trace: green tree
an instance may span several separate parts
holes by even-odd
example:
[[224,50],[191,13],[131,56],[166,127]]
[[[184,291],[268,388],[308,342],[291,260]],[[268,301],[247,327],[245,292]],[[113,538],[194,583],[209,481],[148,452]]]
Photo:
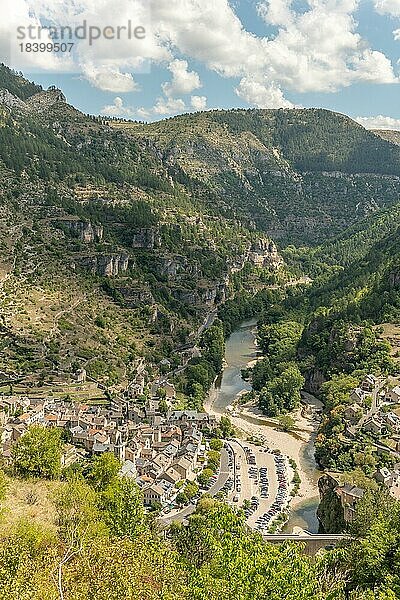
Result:
[[213,474],[213,470],[208,468],[206,468],[199,474],[197,478],[200,485],[204,486],[205,485],[208,483]]
[[115,480],[121,467],[120,463],[113,453],[109,452],[105,452],[93,459],[89,469],[88,480],[97,491],[103,491]]
[[217,438],[212,438],[209,443],[210,449],[213,450],[219,451],[222,449],[223,445],[223,441]]
[[108,526],[113,534],[122,537],[126,536],[133,539],[146,530],[146,521],[143,506],[143,498],[139,488],[134,480],[124,477],[113,479],[101,493],[99,497],[99,507],[105,522]]
[[221,416],[220,422],[219,425],[223,438],[228,438],[234,434],[234,427],[233,427],[230,419],[226,416]]
[[160,413],[164,416],[167,414],[169,409],[168,404],[165,399],[166,398],[162,398],[159,403],[159,409]]
[[207,467],[215,472],[218,468],[220,463],[220,452],[213,450],[209,450],[207,453]]
[[294,418],[290,415],[286,414],[284,415],[280,415],[278,420],[279,424],[279,426],[282,430],[287,432],[293,430],[296,424]]
[[351,375],[340,374],[332,376],[332,379],[322,384],[320,394],[327,410],[330,410],[338,405],[347,404],[351,401],[349,397],[352,391],[359,385],[359,379]]
[[221,321],[215,321],[213,325],[204,331],[200,343],[200,345],[203,351],[202,354],[205,360],[211,364],[216,374],[221,371],[222,367],[225,350],[225,344],[223,327]]
[[188,483],[185,488],[185,493],[189,500],[198,493],[199,487],[195,482],[188,482]]
[[182,491],[178,493],[176,497],[176,503],[179,505],[183,505],[187,503],[188,502],[188,498],[185,492],[183,491]]
[[304,385],[304,379],[295,363],[289,363],[279,376],[270,381],[266,385],[261,391],[259,399],[259,405],[265,414],[272,416],[276,416],[285,411],[291,411],[299,405],[301,399],[300,395],[300,391]]
[[61,434],[59,430],[55,428],[45,428],[40,425],[32,425],[28,430],[12,447],[12,462],[15,473],[22,477],[41,477],[51,479],[59,477],[61,470],[61,463],[62,449]]

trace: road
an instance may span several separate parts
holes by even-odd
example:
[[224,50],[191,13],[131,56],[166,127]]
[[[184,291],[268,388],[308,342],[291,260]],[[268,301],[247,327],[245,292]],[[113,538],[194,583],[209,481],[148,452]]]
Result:
[[[221,461],[219,474],[217,480],[207,493],[214,496],[219,492],[226,482],[229,476],[228,457],[228,453],[223,447],[221,450]],[[196,508],[196,504],[190,504],[180,511],[172,511],[167,515],[163,515],[160,519],[166,526],[174,522],[181,522],[193,513]]]
[[[259,508],[248,518],[247,524],[254,529],[257,518],[267,512],[275,500],[278,490],[278,480],[274,458],[273,454],[264,451],[265,449],[237,439],[231,439],[229,444],[233,451],[234,455],[233,468],[229,473],[228,454],[225,449],[221,449],[221,466],[218,478],[216,482],[207,493],[214,496],[219,492],[226,482],[230,475],[235,483],[233,490],[228,494],[227,498],[228,502],[240,508],[245,500],[250,500],[253,495],[259,497]],[[249,477],[249,467],[252,466],[247,461],[245,448],[249,448],[255,457],[256,462],[256,466],[258,470],[262,467],[266,467],[268,472],[269,494],[269,498],[261,498],[260,494],[259,481]],[[181,510],[173,511],[167,515],[162,516],[161,519],[166,526],[175,521],[181,522],[193,513],[196,507],[193,503]],[[240,475],[240,493],[237,489],[237,475]],[[237,496],[238,498],[237,503],[232,500]]]
[[[245,499],[249,500],[253,495],[257,495],[257,485],[254,480],[249,477],[248,469],[252,465],[248,465],[244,447],[238,439],[234,441],[230,441],[230,445],[234,453],[234,466],[235,486],[232,496],[239,496],[238,504],[240,507]],[[241,487],[241,491],[237,492],[237,477],[240,476]]]
[[378,382],[374,389],[372,393],[372,401],[370,410],[366,414],[362,416],[358,423],[354,427],[355,431],[360,430],[367,421],[377,413],[378,413],[380,409],[379,400],[379,394],[385,382],[385,378],[378,378]]
[[215,496],[221,489],[225,484],[229,476],[228,455],[227,451],[223,447],[221,450],[221,457],[220,470],[218,478],[214,485],[210,489],[208,492],[210,495]]

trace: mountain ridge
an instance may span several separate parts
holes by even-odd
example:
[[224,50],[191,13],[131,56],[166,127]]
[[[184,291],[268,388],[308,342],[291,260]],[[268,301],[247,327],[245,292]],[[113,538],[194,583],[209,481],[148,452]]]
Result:
[[178,172],[204,197],[210,196],[223,208],[240,211],[241,218],[247,219],[272,237],[284,244],[289,242],[314,244],[329,236],[333,237],[351,223],[363,218],[379,208],[392,204],[397,200],[400,188],[400,150],[392,144],[378,137],[344,115],[320,109],[261,110],[257,109],[237,109],[230,111],[211,111],[180,116],[149,124],[131,123],[110,121],[110,125],[131,135],[133,139],[145,141],[152,144],[173,177]]

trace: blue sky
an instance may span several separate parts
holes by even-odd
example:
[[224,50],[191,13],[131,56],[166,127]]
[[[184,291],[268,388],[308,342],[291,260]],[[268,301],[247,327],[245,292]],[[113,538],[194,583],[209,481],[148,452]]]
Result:
[[[138,41],[135,46],[118,46],[100,41],[95,48],[78,48],[76,63],[65,72],[55,64],[27,64],[22,67],[28,77],[45,86],[54,84],[62,88],[69,102],[84,112],[154,120],[190,110],[241,107],[275,108],[281,106],[323,107],[348,114],[366,125],[400,129],[400,52],[400,0],[233,0],[154,0],[149,28],[151,33],[145,49]],[[101,23],[114,23],[115,14],[139,18],[144,0],[79,0],[52,0],[46,9],[46,0],[18,0],[19,4],[26,3],[37,21],[63,24],[78,19],[73,8],[79,3],[80,17],[87,14],[91,22],[98,17]],[[141,59],[152,66],[148,72],[141,73]],[[93,12],[93,2],[98,8],[98,14]]]

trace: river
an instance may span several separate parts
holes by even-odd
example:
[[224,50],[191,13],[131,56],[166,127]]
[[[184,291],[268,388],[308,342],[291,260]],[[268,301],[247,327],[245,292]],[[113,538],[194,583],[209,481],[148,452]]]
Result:
[[[226,341],[225,360],[225,366],[222,373],[215,383],[210,395],[210,403],[208,409],[215,413],[220,414],[224,413],[227,406],[232,405],[237,396],[242,392],[251,390],[251,385],[242,379],[241,370],[259,355],[255,341],[256,319],[251,319],[240,324]],[[317,496],[317,490],[316,483],[320,473],[317,468],[314,457],[314,440],[315,434],[311,435],[310,441],[300,445],[298,441],[299,435],[282,433],[278,434],[285,440],[287,447],[287,439],[291,437],[296,438],[299,446],[299,452],[296,458],[299,465],[301,478],[306,476],[309,486],[309,497],[302,502],[297,502],[291,512],[289,520],[284,529],[286,533],[291,533],[294,527],[300,527],[312,533],[318,533],[318,521],[316,517],[316,510],[319,500]],[[267,426],[268,421],[255,416],[247,416],[247,421],[262,427],[268,438],[268,431],[274,432],[276,438],[276,429],[271,429]]]

